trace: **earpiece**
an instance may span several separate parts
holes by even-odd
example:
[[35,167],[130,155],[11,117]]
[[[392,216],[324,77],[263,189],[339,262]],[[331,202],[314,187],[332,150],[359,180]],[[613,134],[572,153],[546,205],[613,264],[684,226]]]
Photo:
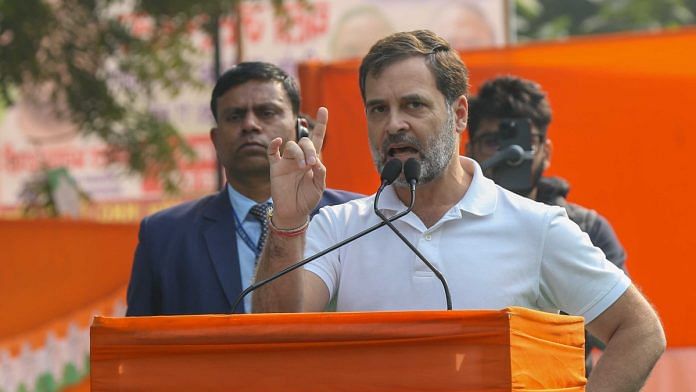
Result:
[[303,118],[298,118],[296,122],[296,140],[298,141],[303,137],[309,137],[309,131],[305,124],[306,120],[302,119]]

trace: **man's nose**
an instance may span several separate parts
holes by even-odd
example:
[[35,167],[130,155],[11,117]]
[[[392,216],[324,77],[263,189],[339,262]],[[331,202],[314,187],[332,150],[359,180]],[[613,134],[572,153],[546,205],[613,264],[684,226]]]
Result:
[[409,128],[409,124],[405,120],[403,115],[397,110],[391,110],[388,117],[386,131],[390,134],[395,134],[406,130]]
[[258,117],[251,111],[247,111],[244,116],[242,123],[242,130],[247,132],[252,131],[257,131],[261,129],[260,123]]

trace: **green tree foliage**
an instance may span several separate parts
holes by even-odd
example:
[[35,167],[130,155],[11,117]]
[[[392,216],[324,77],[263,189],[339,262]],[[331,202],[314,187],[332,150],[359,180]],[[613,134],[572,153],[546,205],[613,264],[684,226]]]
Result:
[[[0,0],[0,104],[11,105],[26,91],[41,91],[41,101],[49,105],[56,118],[66,119],[77,125],[82,135],[95,135],[106,143],[110,160],[123,162],[133,172],[157,177],[168,191],[177,190],[179,161],[193,158],[193,151],[172,124],[157,117],[148,111],[148,104],[156,94],[175,95],[184,88],[203,87],[195,77],[196,59],[201,57],[192,43],[190,33],[194,29],[204,28],[211,32],[218,17],[233,12],[240,0],[232,1],[213,0],[198,2],[182,0]],[[147,20],[148,28],[138,32],[133,27],[133,20],[124,16],[124,11]],[[270,0],[277,13],[282,14],[282,0]]]
[[[22,91],[41,91],[41,101],[49,105],[55,117],[72,121],[83,135],[95,135],[107,144],[109,158],[113,161],[122,161],[133,172],[157,176],[168,191],[176,189],[178,160],[193,158],[193,152],[173,126],[149,113],[147,107],[155,92],[175,95],[183,86],[196,86],[191,58],[196,52],[187,33],[189,26],[183,18],[176,16],[155,16],[151,18],[152,28],[147,34],[136,34],[123,14],[117,12],[124,2],[119,0],[20,0],[0,0],[0,97],[5,105],[12,105]],[[136,4],[136,12],[147,2]]]
[[579,35],[668,28],[696,23],[696,0],[528,0],[515,0],[518,38],[520,41],[561,38],[573,35]]

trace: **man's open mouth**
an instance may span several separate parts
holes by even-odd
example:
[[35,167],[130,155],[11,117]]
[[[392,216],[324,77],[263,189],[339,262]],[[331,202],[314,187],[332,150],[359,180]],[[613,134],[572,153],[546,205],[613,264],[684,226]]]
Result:
[[411,156],[420,154],[418,150],[412,146],[408,145],[409,146],[392,146],[387,149],[387,157],[397,157],[407,155]]

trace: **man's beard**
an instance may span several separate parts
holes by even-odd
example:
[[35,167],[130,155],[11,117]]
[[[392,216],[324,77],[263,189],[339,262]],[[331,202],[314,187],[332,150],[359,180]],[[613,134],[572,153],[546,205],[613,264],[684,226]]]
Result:
[[[438,131],[432,134],[427,140],[424,146],[413,134],[401,132],[387,135],[382,144],[381,150],[377,150],[375,146],[370,142],[370,146],[374,163],[380,173],[387,161],[391,159],[388,155],[388,146],[393,144],[404,143],[414,146],[419,152],[421,158],[418,160],[421,165],[421,174],[419,180],[419,184],[425,184],[432,181],[441,175],[449,163],[451,158],[454,154],[457,147],[457,139],[455,131],[455,125],[454,111],[450,108],[448,112],[447,120]],[[408,186],[408,184],[402,175],[393,183],[397,186]]]

